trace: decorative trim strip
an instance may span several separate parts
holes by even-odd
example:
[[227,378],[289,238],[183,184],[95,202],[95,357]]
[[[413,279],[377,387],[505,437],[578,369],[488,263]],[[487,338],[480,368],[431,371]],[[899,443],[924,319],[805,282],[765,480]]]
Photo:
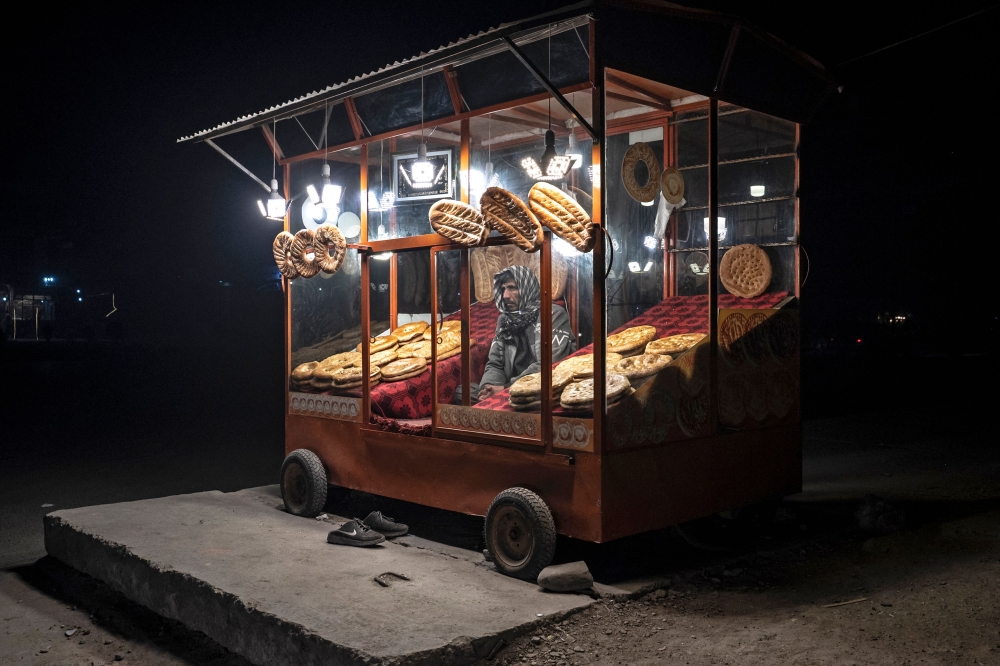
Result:
[[593,435],[593,419],[570,418],[564,417],[553,417],[553,448],[567,448],[576,450],[593,452],[594,448]]
[[437,414],[439,423],[442,427],[458,428],[469,431],[512,436],[517,437],[537,437],[540,431],[540,418],[539,414],[511,412],[450,405],[439,405]]
[[356,422],[361,422],[361,400],[353,397],[291,392],[289,398],[289,410],[291,414]]

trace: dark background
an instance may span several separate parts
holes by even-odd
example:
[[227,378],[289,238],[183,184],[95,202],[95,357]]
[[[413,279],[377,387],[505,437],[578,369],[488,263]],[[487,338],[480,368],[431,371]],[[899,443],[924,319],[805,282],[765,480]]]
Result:
[[[3,345],[0,466],[6,476],[0,498],[5,505],[44,492],[76,504],[213,488],[229,489],[276,480],[282,453],[282,304],[269,248],[277,227],[256,212],[261,188],[204,144],[175,144],[176,139],[513,19],[533,15],[567,3],[518,1],[499,3],[200,3],[164,5],[29,7],[10,20],[5,41],[7,162],[0,234],[0,280],[27,294],[48,274],[65,290],[82,289],[81,312],[115,328],[91,330],[92,342],[54,341]],[[927,10],[859,2],[752,6],[736,2],[692,2],[687,4],[736,13],[817,58],[845,86],[802,131],[802,242],[811,264],[802,302],[805,335],[804,396],[807,417],[911,405],[931,391],[965,403],[985,398],[975,385],[994,367],[998,311],[994,294],[997,122],[993,119],[999,68],[994,46],[1000,12],[995,9],[868,57],[852,59],[983,9],[988,3],[958,1]],[[266,181],[271,161],[259,133],[245,134],[260,145],[259,158],[247,164]],[[906,325],[879,324],[885,314],[907,314]]]

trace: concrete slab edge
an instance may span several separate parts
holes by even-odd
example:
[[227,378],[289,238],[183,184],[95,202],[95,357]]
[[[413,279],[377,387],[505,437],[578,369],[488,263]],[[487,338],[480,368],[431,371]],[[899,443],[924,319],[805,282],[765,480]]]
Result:
[[304,627],[248,605],[236,596],[185,573],[160,567],[136,555],[128,548],[82,530],[55,512],[44,517],[44,541],[48,554],[71,567],[103,582],[119,593],[161,615],[178,621],[191,629],[200,631],[231,651],[260,666],[282,665],[292,663],[308,666],[335,665],[395,666],[467,666],[490,656],[502,639],[507,645],[516,638],[553,622],[557,622],[583,610],[586,606],[548,615],[510,629],[477,638],[462,636],[440,647],[395,657],[381,658],[337,644],[309,631]]

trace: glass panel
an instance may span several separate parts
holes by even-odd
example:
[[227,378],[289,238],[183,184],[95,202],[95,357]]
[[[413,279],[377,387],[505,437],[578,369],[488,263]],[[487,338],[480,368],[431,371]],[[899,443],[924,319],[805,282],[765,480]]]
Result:
[[[709,259],[702,254],[664,251],[664,245],[688,247],[691,224],[690,217],[707,204],[707,122],[696,114],[677,120],[651,107],[619,101],[608,109],[609,132],[605,142],[606,226],[612,242],[608,254],[611,269],[606,278],[607,318],[607,348],[608,398],[605,450],[651,445],[681,439],[702,437],[712,432],[708,417],[708,344],[707,272]],[[664,199],[659,186],[662,169],[679,166],[684,183],[684,207],[678,212]],[[608,93],[627,93],[616,89],[616,80],[656,95],[675,99],[689,94],[639,77],[614,74],[608,78]],[[628,132],[614,132],[614,117],[628,111]],[[635,100],[635,90],[627,95]]]

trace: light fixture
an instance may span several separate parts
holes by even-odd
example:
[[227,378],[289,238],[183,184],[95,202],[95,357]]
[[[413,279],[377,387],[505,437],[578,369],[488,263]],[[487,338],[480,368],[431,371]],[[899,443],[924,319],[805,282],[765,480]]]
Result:
[[[276,149],[272,145],[272,177],[270,185],[271,190],[267,200],[266,207],[264,202],[260,200],[257,201],[260,212],[267,219],[274,221],[283,221],[287,208],[285,198],[278,191],[278,182],[276,179]],[[276,120],[273,122],[272,133],[276,147]]]
[[641,272],[640,264],[636,261],[628,262],[628,266],[629,270],[633,273],[637,273]]
[[[717,217],[717,232],[718,240],[723,241],[726,237],[727,233],[726,218],[722,217]],[[704,217],[704,229],[707,238],[709,231],[709,217]]]
[[574,160],[571,166],[572,169],[577,169],[582,166],[583,158],[582,153],[578,152],[578,143],[575,132],[571,131],[568,138],[568,146],[566,156]]
[[753,197],[763,197],[765,194],[765,185],[751,185],[750,190],[750,195]]
[[646,236],[643,242],[644,246],[650,250],[657,250],[660,244],[660,240],[652,236]]
[[[555,147],[555,135],[551,127],[551,94],[548,99],[548,121],[549,127],[544,136],[544,150],[538,162],[531,156],[524,157],[521,162],[521,166],[532,179],[546,181],[556,181],[564,179],[571,166],[576,160],[568,155],[557,155]],[[551,25],[548,44],[548,75],[551,79]]]
[[653,261],[647,261],[647,262],[643,269],[643,272],[647,272],[651,269],[653,265]]
[[417,159],[411,165],[410,177],[415,188],[425,188],[430,187],[434,179],[434,168],[427,157],[427,148],[425,143],[421,142],[417,151]]

